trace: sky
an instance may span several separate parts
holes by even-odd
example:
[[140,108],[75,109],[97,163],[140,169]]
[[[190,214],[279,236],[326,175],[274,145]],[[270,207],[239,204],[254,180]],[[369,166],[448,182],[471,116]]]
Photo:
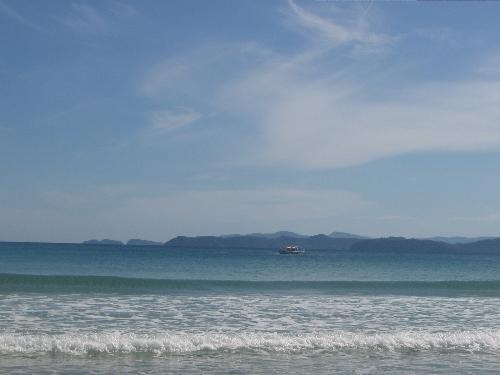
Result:
[[167,240],[178,235],[211,235],[289,230],[305,234],[345,231],[369,236],[500,235],[500,2],[337,2],[325,0],[183,1],[54,1],[0,0],[0,241],[78,242],[91,238]]

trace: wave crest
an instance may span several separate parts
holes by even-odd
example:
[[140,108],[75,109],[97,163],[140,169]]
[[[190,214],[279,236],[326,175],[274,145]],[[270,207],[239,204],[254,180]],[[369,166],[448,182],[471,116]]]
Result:
[[484,352],[500,350],[500,331],[463,331],[440,333],[418,332],[407,332],[380,334],[370,334],[343,332],[294,335],[287,335],[275,333],[258,334],[254,333],[236,334],[207,333],[203,334],[178,334],[144,335],[115,333],[105,334],[69,335],[26,335],[4,334],[0,335],[0,354],[42,353],[80,355],[146,353],[157,355],[192,353],[208,351],[234,352],[255,351],[274,353],[295,353],[313,351],[373,350],[378,351],[422,351],[435,350]]

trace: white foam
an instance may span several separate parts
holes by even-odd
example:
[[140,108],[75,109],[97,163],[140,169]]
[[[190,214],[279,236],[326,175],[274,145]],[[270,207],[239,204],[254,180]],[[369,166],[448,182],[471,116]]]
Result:
[[242,334],[222,334],[218,333],[145,335],[110,333],[83,335],[24,335],[6,334],[0,335],[0,354],[27,353],[60,353],[72,355],[126,353],[150,353],[155,355],[183,353],[192,353],[206,351],[263,351],[273,353],[293,353],[320,350],[332,351],[353,350],[402,351],[454,350],[469,351],[500,351],[500,331],[462,331],[458,332],[432,333],[428,332],[403,332],[387,334],[369,334],[344,332],[295,335],[246,333]]

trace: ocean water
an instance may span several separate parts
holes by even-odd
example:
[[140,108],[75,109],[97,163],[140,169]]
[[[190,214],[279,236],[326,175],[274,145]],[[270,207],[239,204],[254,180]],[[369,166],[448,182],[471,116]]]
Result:
[[436,253],[320,251],[309,250],[303,255],[281,255],[275,250],[229,249],[177,249],[157,247],[104,246],[22,243],[0,243],[0,373],[127,373],[302,374],[372,374],[385,373],[460,374],[497,373],[500,366],[500,254],[461,254],[450,251]]

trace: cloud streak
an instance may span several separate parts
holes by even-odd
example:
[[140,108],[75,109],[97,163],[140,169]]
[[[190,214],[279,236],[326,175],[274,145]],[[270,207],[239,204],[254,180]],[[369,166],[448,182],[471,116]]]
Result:
[[152,126],[150,129],[152,133],[165,132],[185,127],[193,123],[202,118],[201,114],[189,109],[180,109],[176,110],[164,110],[154,111],[151,116],[152,120]]
[[[265,160],[287,163],[313,168],[334,168],[361,164],[386,157],[414,152],[435,151],[472,151],[500,147],[500,110],[491,104],[500,99],[500,83],[473,83],[467,82],[454,85],[424,85],[415,89],[407,98],[396,102],[361,103],[352,97],[343,97],[323,85],[308,87],[303,85],[292,91],[281,96],[264,111],[261,119],[268,144],[267,143]],[[425,97],[428,92],[434,93]]]
[[332,20],[326,19],[304,9],[296,4],[293,0],[289,0],[288,3],[290,8],[296,16],[296,20],[300,25],[313,31],[318,35],[322,37],[329,42],[331,46],[335,46],[348,43],[356,43],[374,46],[382,46],[391,42],[396,38],[372,32],[368,29],[366,24],[362,15],[366,17],[366,12],[359,15],[358,21],[348,26],[344,26]]
[[134,16],[138,13],[131,5],[118,2],[107,2],[105,7],[96,7],[84,2],[80,2],[71,4],[70,8],[64,16],[58,18],[61,23],[74,32],[84,34],[91,34],[112,35],[116,33],[118,20],[126,19]]
[[[399,37],[373,32],[364,12],[359,13],[354,20],[341,25],[334,20],[319,16],[289,0],[290,12],[297,27],[311,31],[303,48],[295,54],[286,54],[255,47],[244,56],[254,62],[246,66],[233,63],[242,59],[242,48],[202,48],[158,65],[143,84],[143,93],[156,96],[194,86],[200,77],[212,76],[215,67],[239,66],[238,74],[228,75],[225,80],[207,80],[203,94],[210,93],[207,98],[196,97],[197,90],[185,90],[187,99],[203,103],[219,113],[229,113],[255,129],[253,154],[240,156],[248,163],[262,165],[284,165],[308,169],[333,169],[363,164],[380,159],[409,153],[492,150],[500,147],[500,110],[497,104],[500,99],[500,82],[479,80],[473,75],[454,81],[423,81],[419,82],[400,80],[395,86],[384,83],[399,66],[384,66],[382,57],[353,56],[345,47],[351,50],[357,47],[397,48],[395,42]],[[330,41],[318,48],[317,38]],[[377,69],[372,67],[379,61]]]
[[35,24],[27,18],[22,15],[13,8],[7,5],[4,1],[0,0],[0,13],[2,13],[7,16],[15,20],[21,24],[28,27],[38,30],[42,30],[39,26]]

